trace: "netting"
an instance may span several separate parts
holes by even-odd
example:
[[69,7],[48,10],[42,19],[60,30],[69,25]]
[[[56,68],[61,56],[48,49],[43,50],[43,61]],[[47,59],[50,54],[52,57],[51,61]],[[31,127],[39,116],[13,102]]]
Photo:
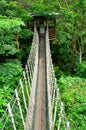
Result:
[[21,79],[19,81],[18,87],[16,87],[14,95],[13,95],[11,100],[7,105],[7,107],[3,115],[0,119],[0,130],[24,130],[25,128],[26,117],[27,115],[29,102],[29,98],[31,93],[31,89],[33,77],[33,73],[35,64],[36,51],[37,51],[35,42],[36,38],[36,34],[35,34],[36,32],[34,31],[33,41],[32,44],[29,56],[27,62],[27,64],[25,66],[25,70],[23,72]]
[[65,130],[63,129],[68,130],[70,129],[69,123],[66,116],[64,108],[64,105],[62,101],[61,100],[61,99],[58,86],[57,83],[57,81],[55,77],[54,67],[53,66],[51,54],[49,40],[48,32],[48,28],[47,26],[46,37],[46,55],[47,71],[47,85],[48,101],[48,107],[49,123],[49,130]]

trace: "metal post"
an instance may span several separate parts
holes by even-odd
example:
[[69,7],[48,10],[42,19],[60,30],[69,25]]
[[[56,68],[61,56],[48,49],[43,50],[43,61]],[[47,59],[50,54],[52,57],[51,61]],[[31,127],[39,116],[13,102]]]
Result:
[[28,62],[28,67],[30,75],[30,82],[32,82],[32,78],[30,65],[30,61],[28,60],[27,64]]
[[52,108],[54,103],[55,91],[55,86],[54,89],[52,101]]
[[20,100],[18,94],[17,89],[15,89],[16,100],[17,100],[18,105],[21,117],[22,121],[22,123],[25,129],[25,124],[23,115],[20,103]]
[[28,88],[27,81],[25,73],[25,71],[23,71],[23,74],[25,82],[26,90],[28,98],[29,101],[29,93]]
[[55,125],[56,118],[57,106],[57,105],[59,98],[59,90],[60,89],[56,90],[56,101],[54,114],[54,121],[53,121]]
[[24,90],[21,79],[20,80],[20,84],[22,91],[23,99],[26,111],[27,113],[27,107],[26,100],[24,92]]
[[70,123],[67,121],[65,130],[70,130]]
[[60,130],[61,120],[62,120],[63,112],[64,107],[63,106],[63,102],[61,102],[61,108],[59,116],[58,129],[59,130]]
[[14,120],[13,115],[11,108],[10,103],[8,103],[7,106],[10,118],[11,118],[11,120],[13,127],[14,130],[17,130],[16,127]]
[[33,63],[32,58],[33,58],[31,53],[30,64],[31,74],[33,78]]
[[29,75],[28,68],[26,64],[25,67],[26,72],[27,76],[28,82],[29,87],[31,87]]
[[36,47],[33,51],[33,55],[32,60],[33,58],[32,65],[32,70],[34,70],[34,65],[35,61],[34,63],[35,59]]

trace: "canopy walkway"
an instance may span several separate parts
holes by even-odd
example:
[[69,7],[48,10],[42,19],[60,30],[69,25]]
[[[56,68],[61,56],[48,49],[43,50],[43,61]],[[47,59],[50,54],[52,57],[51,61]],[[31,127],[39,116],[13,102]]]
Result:
[[0,130],[70,130],[70,128],[68,120],[67,120],[64,108],[63,102],[62,102],[60,97],[59,90],[56,79],[51,56],[49,40],[48,31],[48,26],[44,33],[39,36],[38,32],[36,28],[36,24],[35,22],[34,29],[34,34],[31,48],[29,57],[28,58],[27,63],[24,70],[21,78],[19,82],[18,86],[15,90],[15,92],[10,102],[7,104],[7,108],[0,121]]

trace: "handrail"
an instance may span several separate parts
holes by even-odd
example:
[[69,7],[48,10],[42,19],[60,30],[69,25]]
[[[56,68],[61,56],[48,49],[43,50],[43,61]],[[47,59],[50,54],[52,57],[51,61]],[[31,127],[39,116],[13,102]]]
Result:
[[[55,77],[54,67],[53,66],[51,54],[49,40],[48,27],[47,25],[46,36],[46,59],[47,67],[46,65],[47,69],[47,87],[48,103],[48,114],[49,118],[48,116],[49,124],[49,130],[53,130],[55,129],[60,130],[61,126],[61,124],[63,124],[62,128],[63,126],[65,130],[70,130],[70,126],[67,118],[65,113],[63,101],[62,103],[59,90],[57,83],[57,81]],[[56,122],[57,123],[58,124],[56,129],[55,127]]]
[[[15,94],[14,92],[13,97],[11,100],[7,105],[6,111],[4,113],[0,121],[0,130],[9,129],[16,130],[20,129],[22,130],[26,130],[26,123],[28,110],[28,106],[30,103],[31,90],[34,85],[35,75],[36,72],[34,71],[37,69],[37,65],[38,49],[38,37],[36,27],[35,25],[34,30],[34,34],[31,48],[30,53],[28,58],[27,63],[25,66],[25,71],[24,69],[23,74],[19,82],[18,86],[15,90]],[[34,108],[34,105],[33,106]]]

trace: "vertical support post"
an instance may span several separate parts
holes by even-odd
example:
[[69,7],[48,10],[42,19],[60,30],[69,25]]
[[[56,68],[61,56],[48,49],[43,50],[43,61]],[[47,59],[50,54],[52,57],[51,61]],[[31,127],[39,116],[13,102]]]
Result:
[[28,68],[26,64],[25,67],[25,68],[28,80],[29,87],[31,87],[29,75]]
[[52,101],[52,108],[54,103],[55,91],[55,86],[54,89]]
[[25,82],[26,90],[28,98],[29,101],[29,93],[28,88],[27,81],[25,73],[25,71],[23,71],[23,74]]
[[31,74],[31,78],[32,76],[32,53],[30,59],[29,57],[29,62]]
[[16,127],[14,120],[13,115],[11,108],[10,103],[8,103],[7,106],[10,118],[11,118],[11,120],[13,127],[14,130],[17,130]]
[[[51,85],[50,92],[52,96],[53,92],[52,93],[53,89],[53,84],[52,79],[53,81],[52,72],[52,67],[50,62],[50,83]],[[51,60],[51,59],[50,58],[50,60]],[[52,100],[52,99],[51,98],[51,100]]]
[[22,91],[23,99],[26,111],[27,113],[27,107],[26,100],[24,92],[24,90],[21,79],[20,80],[20,84]]
[[30,82],[32,82],[32,78],[30,65],[30,61],[28,60],[27,64],[28,62],[28,67],[30,75]]
[[57,106],[57,105],[59,98],[59,89],[57,89],[56,92],[56,101],[54,114],[54,121],[53,121],[55,125],[56,118]]
[[[37,50],[33,49],[33,53],[32,57],[33,61],[32,62],[32,70],[34,70],[34,65],[35,61],[34,63],[35,57],[35,51]],[[36,47],[35,46],[35,48],[36,48]]]
[[36,31],[36,19],[34,22],[34,31]]
[[[55,79],[55,73],[53,69],[53,79]],[[53,67],[53,66],[52,65],[52,67]]]
[[33,76],[33,72],[32,63],[33,65],[32,60],[32,55],[31,53],[31,57],[29,61],[31,73],[32,78]]
[[16,100],[17,100],[18,105],[21,117],[22,121],[22,123],[25,129],[25,124],[23,115],[20,103],[20,100],[18,94],[17,89],[15,89]]
[[65,130],[70,130],[70,125],[68,121],[67,121]]
[[60,127],[63,114],[63,108],[64,110],[63,106],[63,102],[61,102],[61,108],[59,116],[58,129],[59,130],[60,130]]

